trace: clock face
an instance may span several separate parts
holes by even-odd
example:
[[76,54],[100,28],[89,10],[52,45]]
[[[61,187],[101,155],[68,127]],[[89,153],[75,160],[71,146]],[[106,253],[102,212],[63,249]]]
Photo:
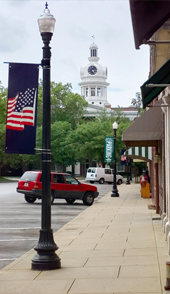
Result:
[[92,65],[92,67],[91,65],[88,69],[88,73],[92,75],[95,75],[97,72],[97,68],[96,67]]

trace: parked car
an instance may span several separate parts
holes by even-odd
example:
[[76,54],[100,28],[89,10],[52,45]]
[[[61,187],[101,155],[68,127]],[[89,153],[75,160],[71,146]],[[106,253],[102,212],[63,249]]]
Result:
[[[61,199],[65,199],[67,203],[71,204],[75,202],[76,198],[82,200],[84,204],[89,206],[93,204],[94,200],[99,194],[96,187],[92,185],[81,183],[75,178],[69,174],[63,173],[51,172],[51,203],[53,203],[55,198]],[[25,195],[25,200],[29,203],[34,203],[38,199],[42,198],[42,171],[26,171],[21,178],[18,183],[17,192]]]
[[[90,183],[99,182],[99,184],[104,184],[104,182],[113,183],[113,169],[107,168],[93,167],[89,167],[87,171],[87,172],[86,176],[85,181],[90,181]],[[121,175],[117,174],[116,176],[116,180],[118,185],[122,184],[123,180],[123,177]]]

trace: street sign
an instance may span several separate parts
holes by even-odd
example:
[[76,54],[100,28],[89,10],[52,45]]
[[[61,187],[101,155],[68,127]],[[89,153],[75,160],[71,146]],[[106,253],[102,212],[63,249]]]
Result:
[[113,145],[113,137],[109,137],[107,136],[105,137],[104,146],[104,162],[113,162],[113,148],[114,150]]

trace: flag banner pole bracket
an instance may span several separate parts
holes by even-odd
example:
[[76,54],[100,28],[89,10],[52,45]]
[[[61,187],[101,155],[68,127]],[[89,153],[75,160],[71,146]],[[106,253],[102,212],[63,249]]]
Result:
[[42,151],[41,153],[46,154],[51,154],[51,149],[42,149],[34,148],[35,150]]

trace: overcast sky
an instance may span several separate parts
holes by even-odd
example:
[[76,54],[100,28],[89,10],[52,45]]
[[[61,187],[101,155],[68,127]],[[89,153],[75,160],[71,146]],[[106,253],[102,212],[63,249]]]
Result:
[[[80,67],[84,67],[89,63],[88,58],[90,54],[89,46],[93,43],[93,33],[95,37],[94,41],[98,47],[99,64],[103,66],[107,66],[108,72],[108,77],[107,82],[111,84],[108,87],[108,101],[112,107],[123,106],[128,107],[135,96],[136,92],[140,91],[140,86],[148,79],[149,69],[149,45],[142,45],[140,50],[135,49],[129,4],[129,0],[93,1],[83,1],[79,0],[75,1],[65,1],[49,0],[48,3],[51,14],[53,14],[56,20],[55,31],[51,43],[52,50],[51,71],[51,80],[61,84],[71,83],[73,88],[73,93],[80,93],[80,88],[78,84],[80,81]],[[8,85],[8,65],[3,62],[40,63],[42,58],[42,48],[43,44],[39,31],[37,20],[44,10],[46,1],[20,0],[0,0],[0,80],[6,88]],[[40,69],[40,78],[42,78],[42,69]]]

